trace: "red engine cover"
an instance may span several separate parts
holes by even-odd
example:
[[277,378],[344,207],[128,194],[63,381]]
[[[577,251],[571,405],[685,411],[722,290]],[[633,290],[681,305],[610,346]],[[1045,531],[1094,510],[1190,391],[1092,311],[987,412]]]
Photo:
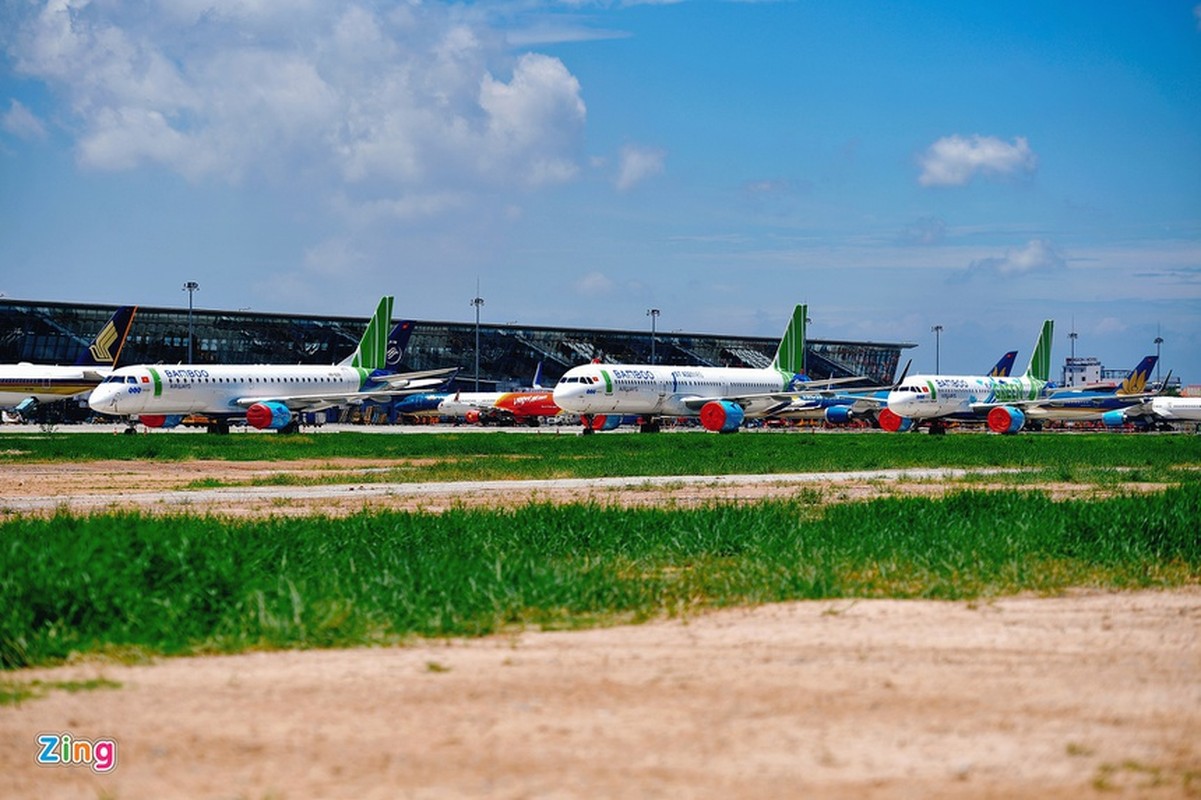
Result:
[[165,415],[140,415],[139,420],[143,425],[149,428],[160,428],[164,426],[167,419]]
[[881,428],[890,432],[899,432],[904,424],[904,418],[887,408],[884,408],[878,413],[877,418]]

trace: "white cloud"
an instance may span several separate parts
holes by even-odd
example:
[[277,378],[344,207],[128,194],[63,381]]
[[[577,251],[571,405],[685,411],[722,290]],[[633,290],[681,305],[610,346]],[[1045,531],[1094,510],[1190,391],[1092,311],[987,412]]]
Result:
[[1003,177],[1021,173],[1032,173],[1037,167],[1037,157],[1030,148],[1025,137],[1016,137],[1011,144],[997,138],[975,135],[969,138],[954,135],[942,138],[933,143],[919,159],[922,170],[918,180],[922,186],[961,186],[967,184],[978,174]]
[[600,272],[595,271],[587,274],[577,280],[574,287],[577,293],[589,296],[594,296],[607,294],[613,291],[615,285],[612,279]]
[[26,140],[44,139],[46,135],[45,127],[39,119],[25,106],[16,99],[11,99],[9,110],[0,117],[0,125],[4,130],[13,135]]
[[531,52],[512,59],[487,17],[487,8],[460,8],[445,4],[349,4],[252,2],[217,8],[199,0],[135,6],[56,0],[25,14],[6,48],[19,74],[42,81],[69,101],[79,161],[90,168],[119,171],[153,163],[191,178],[238,182],[251,173],[288,186],[298,176],[328,171],[349,190],[361,186],[368,195],[520,186],[533,187],[570,180],[576,175],[586,113],[579,82],[557,58]]
[[970,274],[988,274],[1004,277],[1013,277],[1031,274],[1058,271],[1066,268],[1067,261],[1054,245],[1045,240],[1037,239],[1029,242],[1023,247],[1006,251],[1005,256],[981,259],[972,262],[968,269]]
[[616,185],[619,190],[625,191],[651,177],[663,173],[665,166],[666,153],[659,149],[625,145],[620,154],[620,165]]

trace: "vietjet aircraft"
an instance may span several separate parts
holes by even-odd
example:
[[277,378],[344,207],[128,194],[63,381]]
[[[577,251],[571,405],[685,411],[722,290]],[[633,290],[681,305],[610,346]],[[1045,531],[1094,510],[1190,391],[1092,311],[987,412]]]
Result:
[[118,360],[137,309],[137,306],[122,306],[117,309],[73,366],[37,365],[26,362],[0,365],[0,408],[15,410],[19,413],[29,411],[40,402],[51,402],[84,395],[91,391],[111,372]]
[[707,431],[735,432],[746,417],[763,416],[787,406],[803,387],[816,383],[829,385],[830,381],[809,381],[804,375],[804,356],[806,305],[797,305],[770,368],[683,367],[659,365],[610,365],[595,363],[572,368],[560,379],[553,392],[554,403],[565,411],[580,415],[586,433],[609,427],[600,423],[599,417],[618,419],[623,415],[638,415],[648,420],[641,427],[645,433],[659,430],[659,418],[666,416],[698,416]]
[[881,427],[894,432],[908,430],[916,423],[928,422],[932,433],[943,433],[947,419],[986,419],[990,430],[1000,433],[1016,433],[1025,425],[1025,415],[1021,409],[1044,397],[1044,390],[1049,379],[1053,320],[1045,320],[1025,375],[1018,377],[918,375],[907,378],[888,394],[887,407],[878,414]]
[[320,410],[334,406],[384,400],[441,383],[453,369],[398,373],[386,369],[389,346],[387,335],[394,298],[383,296],[355,352],[336,365],[223,365],[133,366],[117,369],[90,394],[89,405],[100,414],[137,418],[148,427],[174,427],[188,414],[202,414],[216,421],[208,429],[213,433],[228,433],[230,420],[243,419],[253,427],[289,433],[299,430],[299,412]]
[[437,405],[436,412],[441,416],[463,417],[470,423],[509,422],[537,426],[542,418],[558,416],[562,410],[554,401],[553,393],[541,386],[542,363],[538,363],[530,390],[503,392],[459,392],[445,395]]

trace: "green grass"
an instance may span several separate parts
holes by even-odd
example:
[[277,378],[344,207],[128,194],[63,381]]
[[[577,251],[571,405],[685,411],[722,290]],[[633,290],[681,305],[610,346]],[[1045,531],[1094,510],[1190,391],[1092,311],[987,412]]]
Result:
[[410,636],[473,636],[526,626],[554,628],[636,621],[713,607],[808,598],[913,597],[961,600],[1027,592],[1053,593],[1080,586],[1118,589],[1177,586],[1201,582],[1201,486],[1195,482],[1154,495],[1054,503],[1038,492],[963,492],[944,499],[890,499],[817,508],[804,500],[677,510],[531,505],[512,510],[456,510],[441,514],[376,512],[347,517],[231,521],[208,517],[151,517],[134,514],[12,519],[0,524],[0,665],[9,668],[57,662],[77,654],[116,652],[171,654],[356,645],[401,641]]
[[1055,480],[1094,475],[1117,466],[1136,469],[1148,480],[1180,480],[1178,465],[1201,466],[1201,436],[1096,434],[995,436],[986,434],[926,435],[775,433],[746,433],[730,436],[706,434],[600,434],[584,437],[565,431],[558,435],[456,433],[385,435],[353,432],[294,436],[252,435],[40,435],[0,434],[0,462],[23,463],[109,459],[147,461],[218,460],[240,461],[357,458],[382,460],[433,459],[435,463],[397,464],[387,477],[392,480],[425,481],[484,479],[800,472],[934,466],[969,468],[1016,467],[1038,470]]

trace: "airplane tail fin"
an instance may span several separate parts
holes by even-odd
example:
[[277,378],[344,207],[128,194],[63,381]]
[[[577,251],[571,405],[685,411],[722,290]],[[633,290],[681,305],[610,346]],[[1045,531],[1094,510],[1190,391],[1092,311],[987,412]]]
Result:
[[1045,382],[1050,380],[1052,338],[1054,325],[1053,320],[1044,320],[1040,335],[1031,356],[1031,359],[1024,376]]
[[795,308],[789,324],[780,342],[772,363],[773,368],[796,375],[805,376],[805,361],[806,339],[805,329],[807,313],[807,304],[798,304]]
[[988,374],[991,377],[1010,377],[1016,357],[1017,350],[1006,352]]
[[77,360],[75,366],[92,367],[116,367],[128,333],[137,310],[137,306],[120,306],[95,337],[88,348]]
[[368,324],[367,329],[354,352],[353,352],[338,365],[364,368],[370,370],[380,370],[385,368],[388,346],[388,334],[390,330],[393,296],[384,296],[380,300],[375,313]]
[[414,322],[410,320],[402,320],[392,330],[388,337],[384,369],[393,372],[399,372],[406,348],[414,327]]
[[539,361],[536,368],[531,386],[534,389],[542,389],[542,374],[543,362]]
[[1119,395],[1144,393],[1151,373],[1158,360],[1158,356],[1148,355],[1142,359],[1138,365],[1128,374],[1115,391]]

